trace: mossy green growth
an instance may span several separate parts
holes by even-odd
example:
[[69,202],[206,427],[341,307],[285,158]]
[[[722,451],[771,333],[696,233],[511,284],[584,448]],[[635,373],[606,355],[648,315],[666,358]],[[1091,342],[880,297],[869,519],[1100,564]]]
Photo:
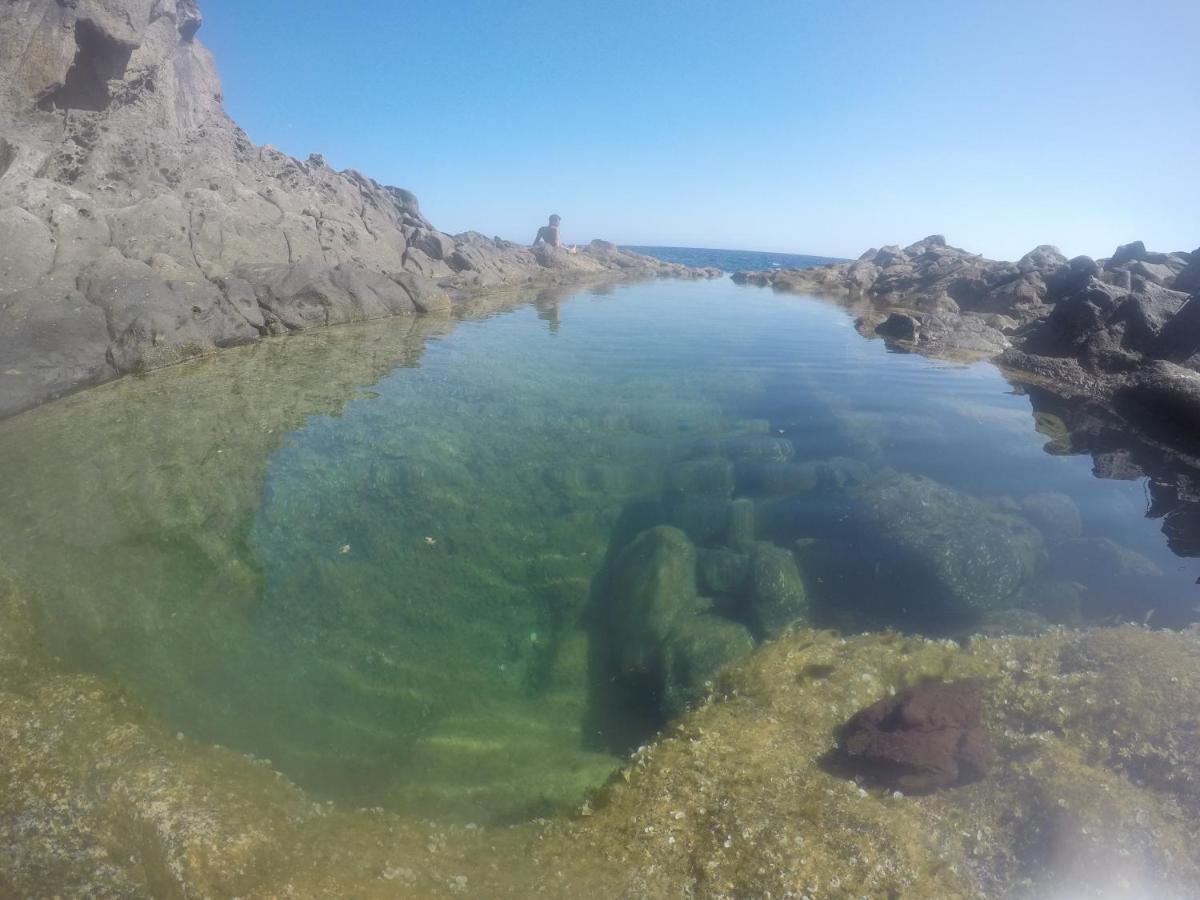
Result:
[[[1189,898],[1200,881],[1200,747],[1193,734],[1200,717],[1200,636],[1125,628],[971,640],[968,646],[888,634],[843,638],[816,630],[790,633],[719,674],[709,699],[631,757],[625,768],[576,815],[517,827],[433,826],[399,812],[342,810],[315,802],[260,762],[176,737],[103,682],[32,663],[16,678],[10,663],[0,664],[0,842],[14,850],[0,876],[4,895],[392,897],[834,897],[976,898],[1115,895]],[[865,788],[823,765],[837,726],[861,707],[925,677],[981,679],[986,724],[997,747],[996,768],[981,782],[918,798]]]

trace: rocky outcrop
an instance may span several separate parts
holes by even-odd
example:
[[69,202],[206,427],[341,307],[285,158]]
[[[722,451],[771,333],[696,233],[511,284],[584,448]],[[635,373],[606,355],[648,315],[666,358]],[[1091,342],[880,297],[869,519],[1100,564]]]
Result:
[[616,276],[709,275],[596,243],[575,254],[543,247],[537,251],[476,233],[442,234],[422,214],[415,196],[352,171],[334,171],[319,154],[300,161],[269,147],[256,147],[223,111],[221,86],[212,57],[195,37],[203,19],[194,0],[12,0],[0,6],[0,416],[127,372],[139,371],[300,328],[447,308],[452,298],[492,288],[555,284]]
[[857,261],[813,269],[736,274],[733,280],[787,291],[832,294],[855,298],[864,305],[858,324],[863,333],[879,335],[901,347],[933,355],[969,354],[993,357],[1019,377],[1028,376],[1068,396],[1084,396],[1109,408],[1119,418],[1195,456],[1200,428],[1200,252],[1149,252],[1141,241],[1121,246],[1107,259],[1067,258],[1052,246],[1039,246],[1016,262],[993,261],[949,245],[937,234],[907,247],[891,246],[867,251]]

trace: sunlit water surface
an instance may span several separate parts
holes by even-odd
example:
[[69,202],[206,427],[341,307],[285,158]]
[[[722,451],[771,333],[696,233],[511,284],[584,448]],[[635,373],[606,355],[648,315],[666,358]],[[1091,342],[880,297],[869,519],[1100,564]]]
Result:
[[[1023,397],[990,364],[957,364],[898,354],[858,335],[845,311],[819,300],[781,297],[724,282],[639,284],[540,302],[476,321],[398,320],[302,335],[97,389],[0,424],[0,564],[37,590],[41,641],[69,665],[110,675],[183,734],[252,752],[322,797],[469,821],[516,820],[578,803],[654,725],[655,697],[632,703],[613,682],[602,576],[606,562],[631,536],[629,523],[678,525],[703,547],[721,548],[728,538],[710,516],[738,495],[755,501],[759,535],[797,557],[811,601],[811,623],[853,630],[892,627],[943,634],[1129,619],[1176,626],[1195,617],[1197,562],[1173,557],[1147,510],[1143,484],[1095,479],[1088,458],[1052,455]],[[982,605],[928,604],[898,573],[927,571],[923,556],[962,553],[957,536],[985,509],[1017,534],[1023,568]],[[916,508],[869,531],[854,524],[863,485],[902,485]],[[692,507],[680,472],[699,460],[729,461],[733,486],[699,485]],[[797,487],[792,474],[829,459],[848,484]],[[1050,509],[1078,509],[1076,521],[1049,525],[1027,497],[1056,494]],[[905,527],[935,534],[933,541],[872,546]],[[996,579],[995,560],[952,577]],[[945,535],[938,535],[939,503],[948,503]]]

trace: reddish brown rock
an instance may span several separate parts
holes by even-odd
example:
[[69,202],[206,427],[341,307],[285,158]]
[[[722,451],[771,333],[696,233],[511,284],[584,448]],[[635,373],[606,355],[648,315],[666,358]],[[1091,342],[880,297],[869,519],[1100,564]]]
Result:
[[895,787],[910,793],[925,793],[983,778],[990,770],[993,754],[990,738],[980,722],[979,686],[973,679],[954,682],[928,681],[858,712],[840,729],[841,757],[851,770],[885,786]]

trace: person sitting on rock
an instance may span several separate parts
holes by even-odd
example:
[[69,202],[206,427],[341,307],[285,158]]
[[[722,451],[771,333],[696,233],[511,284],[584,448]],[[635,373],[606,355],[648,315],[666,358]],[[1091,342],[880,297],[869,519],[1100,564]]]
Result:
[[555,214],[549,217],[549,224],[541,227],[538,231],[532,246],[537,247],[540,243],[558,249],[564,249],[573,254],[577,252],[577,247],[565,248],[561,240],[560,229],[561,217]]

